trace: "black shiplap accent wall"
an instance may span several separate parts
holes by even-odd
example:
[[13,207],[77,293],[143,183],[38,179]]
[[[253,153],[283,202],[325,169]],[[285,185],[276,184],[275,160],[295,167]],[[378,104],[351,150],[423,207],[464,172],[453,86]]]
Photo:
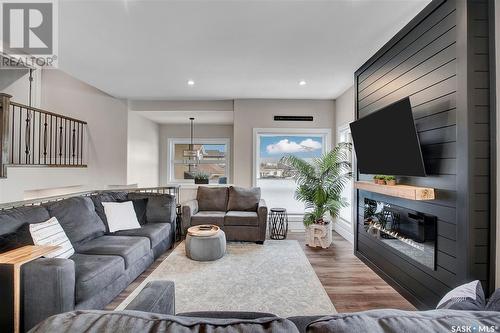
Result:
[[[364,191],[358,191],[357,199],[358,211],[358,227],[355,234],[356,254],[392,283],[420,308],[432,308],[445,293],[458,284],[478,278],[489,289],[490,178],[490,156],[489,55],[488,0],[435,0],[355,73],[355,102],[358,119],[407,96],[410,98],[428,176],[399,178],[400,183],[433,187],[437,190],[437,200],[418,202],[390,197]],[[364,233],[362,213],[364,198],[375,199],[438,216],[437,269],[432,270],[398,253]],[[358,174],[358,180],[371,180],[371,175]]]

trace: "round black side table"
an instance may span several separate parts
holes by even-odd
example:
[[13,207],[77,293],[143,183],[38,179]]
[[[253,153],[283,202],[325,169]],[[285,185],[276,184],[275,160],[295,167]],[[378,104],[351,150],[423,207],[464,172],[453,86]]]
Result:
[[286,239],[288,228],[288,219],[287,212],[285,208],[270,208],[269,223],[270,221],[269,228],[270,238],[272,239],[281,240]]

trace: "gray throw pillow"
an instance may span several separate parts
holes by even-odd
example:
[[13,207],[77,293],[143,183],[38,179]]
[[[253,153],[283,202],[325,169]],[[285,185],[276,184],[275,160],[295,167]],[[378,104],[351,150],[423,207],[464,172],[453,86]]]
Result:
[[261,197],[261,189],[257,187],[247,188],[231,186],[229,189],[229,197],[227,211],[251,211],[256,212],[258,207],[259,202]]
[[485,297],[481,282],[477,280],[457,287],[452,290],[445,295],[437,305],[436,309],[468,310],[475,311],[481,311],[485,309]]
[[200,211],[221,211],[225,212],[227,207],[228,193],[228,189],[225,187],[213,187],[199,186],[197,191],[197,195],[198,207]]
[[499,288],[495,290],[495,291],[491,296],[486,306],[486,311],[499,311],[500,313],[500,288]]

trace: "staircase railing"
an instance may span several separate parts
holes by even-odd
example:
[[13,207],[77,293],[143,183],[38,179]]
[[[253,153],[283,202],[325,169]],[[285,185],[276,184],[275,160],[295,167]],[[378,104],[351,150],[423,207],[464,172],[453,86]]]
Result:
[[0,130],[1,158],[0,178],[6,176],[5,167],[9,165],[16,166],[40,166],[63,167],[86,167],[86,131],[87,123],[81,120],[25,105],[11,101],[11,95],[0,93]]

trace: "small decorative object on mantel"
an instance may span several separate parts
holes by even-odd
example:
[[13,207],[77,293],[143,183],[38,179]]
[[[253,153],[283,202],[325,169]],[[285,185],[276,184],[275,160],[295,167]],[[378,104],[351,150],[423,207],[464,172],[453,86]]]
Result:
[[199,171],[194,174],[194,180],[195,184],[209,184],[209,176],[207,173]]
[[395,176],[385,176],[385,181],[386,185],[393,186],[397,185],[396,184],[396,180]]
[[374,183],[380,185],[385,185],[385,176],[381,175],[376,175],[372,178],[374,179]]
[[320,246],[327,249],[332,243],[332,221],[324,219],[327,212],[332,219],[338,217],[339,212],[342,207],[346,207],[348,204],[345,198],[341,197],[342,190],[347,182],[352,176],[349,159],[351,148],[351,143],[340,143],[331,151],[310,163],[293,155],[284,156],[280,161],[286,168],[291,178],[295,180],[298,186],[295,192],[295,199],[304,202],[307,208],[304,217],[303,221],[306,231],[306,245],[313,247]]

